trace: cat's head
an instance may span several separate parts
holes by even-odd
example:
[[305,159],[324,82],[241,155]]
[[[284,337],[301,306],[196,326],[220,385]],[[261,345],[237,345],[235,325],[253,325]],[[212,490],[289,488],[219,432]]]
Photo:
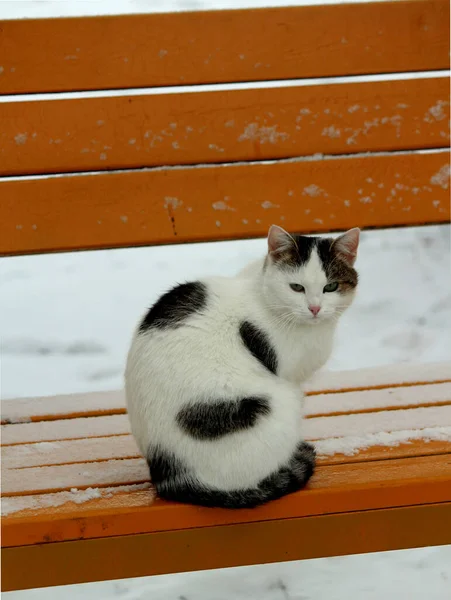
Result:
[[335,238],[327,238],[290,234],[280,227],[272,225],[268,235],[268,254],[265,262],[263,281],[265,299],[271,311],[280,316],[280,321],[289,324],[301,323],[316,324],[332,319],[337,319],[352,302],[358,282],[358,276],[354,266],[357,255],[360,230],[355,228]]

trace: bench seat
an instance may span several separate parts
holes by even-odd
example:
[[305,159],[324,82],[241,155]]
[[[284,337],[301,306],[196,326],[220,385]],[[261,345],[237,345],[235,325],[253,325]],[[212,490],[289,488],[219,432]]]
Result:
[[413,366],[401,365],[337,373],[325,372],[309,385],[305,406],[305,437],[315,442],[319,456],[318,468],[307,489],[257,509],[235,511],[194,507],[158,500],[149,481],[147,467],[130,433],[122,392],[99,393],[2,401],[2,498],[3,590],[17,589],[192,570],[451,543],[451,529],[442,526],[451,519],[451,362]]

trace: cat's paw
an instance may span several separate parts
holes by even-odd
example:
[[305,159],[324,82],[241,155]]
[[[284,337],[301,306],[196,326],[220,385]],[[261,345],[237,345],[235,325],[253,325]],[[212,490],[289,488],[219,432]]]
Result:
[[298,446],[292,458],[290,466],[293,473],[297,479],[305,484],[313,474],[316,462],[316,453],[312,444],[305,442],[301,442]]
[[297,450],[296,455],[303,458],[305,460],[311,461],[311,462],[315,463],[316,457],[316,451],[312,443],[305,442],[301,442],[298,446]]

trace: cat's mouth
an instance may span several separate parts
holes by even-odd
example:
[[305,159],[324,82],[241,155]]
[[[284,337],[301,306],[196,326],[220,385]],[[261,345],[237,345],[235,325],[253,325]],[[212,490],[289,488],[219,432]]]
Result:
[[303,323],[312,325],[314,326],[323,323],[331,318],[332,315],[328,314],[321,314],[316,316],[310,315],[312,316],[306,316],[302,319]]

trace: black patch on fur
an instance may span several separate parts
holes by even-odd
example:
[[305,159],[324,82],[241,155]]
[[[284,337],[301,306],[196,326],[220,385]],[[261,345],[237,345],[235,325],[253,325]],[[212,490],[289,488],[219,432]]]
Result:
[[182,476],[185,472],[185,468],[182,462],[170,453],[156,446],[149,448],[147,461],[149,466],[151,482],[158,487],[158,485],[170,481],[174,481],[177,477]]
[[175,328],[181,326],[188,317],[205,309],[207,301],[207,287],[202,283],[198,281],[178,285],[160,297],[158,301],[152,306],[143,320],[139,328],[139,332],[144,332],[151,328],[165,329],[168,328]]
[[240,325],[239,333],[244,344],[251,354],[271,372],[277,375],[278,362],[276,353],[264,331],[261,330],[250,322],[248,321],[243,321]]
[[188,471],[181,460],[159,449],[149,449],[149,455],[148,460],[152,482],[155,486],[160,497],[173,501],[210,507],[221,507],[233,509],[246,508],[252,508],[302,489],[307,483],[314,472],[315,464],[315,451],[309,443],[301,442],[288,464],[264,479],[256,488],[237,490],[228,492],[206,488],[199,483]]
[[307,236],[292,234],[293,243],[291,244],[282,251],[273,253],[271,255],[274,263],[283,268],[298,268],[307,263],[311,255],[313,249],[316,245],[316,241],[318,238]]
[[334,240],[331,238],[317,238],[317,243],[316,245],[318,254],[329,282],[339,282],[339,291],[346,291],[355,288],[358,282],[358,276],[357,271],[344,260],[334,249]]
[[229,434],[252,427],[260,416],[269,414],[270,408],[268,400],[263,397],[247,397],[235,400],[218,401],[211,403],[198,402],[184,407],[178,413],[176,419],[182,430],[198,440],[214,440]]

